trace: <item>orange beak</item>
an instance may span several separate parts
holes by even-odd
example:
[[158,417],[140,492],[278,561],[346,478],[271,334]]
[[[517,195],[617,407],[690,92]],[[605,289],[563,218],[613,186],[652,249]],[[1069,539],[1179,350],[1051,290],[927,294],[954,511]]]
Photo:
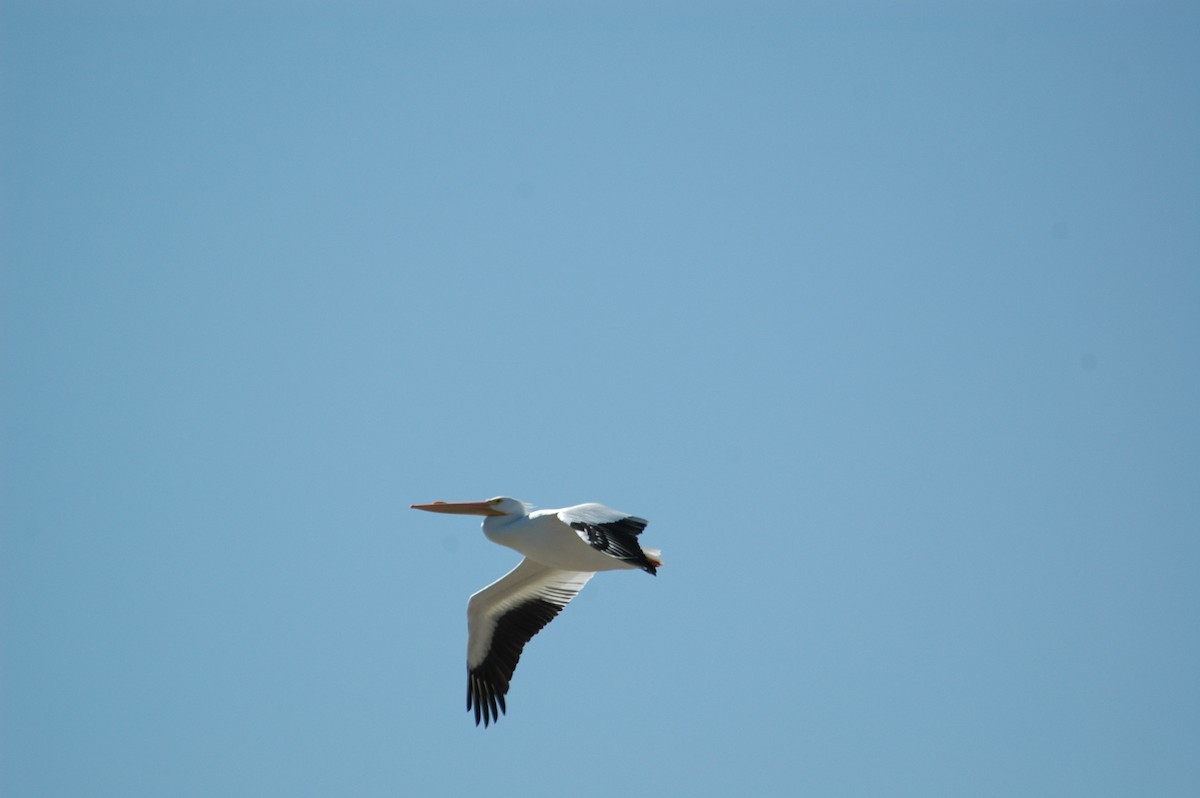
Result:
[[440,501],[429,504],[413,504],[410,508],[427,511],[450,514],[460,514],[490,516],[504,515],[504,513],[497,510],[493,504],[487,501],[479,502],[469,502],[449,503]]

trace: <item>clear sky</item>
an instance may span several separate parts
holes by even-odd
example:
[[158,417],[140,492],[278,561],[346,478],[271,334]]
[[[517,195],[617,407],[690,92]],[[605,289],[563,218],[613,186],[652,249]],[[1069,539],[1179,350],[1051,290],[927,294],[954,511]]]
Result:
[[[98,3],[6,1],[0,10],[0,789],[10,796],[1088,796],[1195,796],[1200,788],[1200,9],[1194,3]],[[644,542],[665,551],[661,574],[603,573],[527,648],[499,725],[477,730],[465,709],[465,601],[518,560],[482,538],[475,519],[411,512],[410,502],[484,499],[502,493],[550,507],[596,500],[650,519]]]

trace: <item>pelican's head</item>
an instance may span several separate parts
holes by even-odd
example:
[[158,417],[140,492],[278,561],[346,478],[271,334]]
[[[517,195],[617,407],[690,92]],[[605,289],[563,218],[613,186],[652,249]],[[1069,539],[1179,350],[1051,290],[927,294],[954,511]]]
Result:
[[453,514],[463,514],[489,516],[508,516],[525,515],[531,507],[522,501],[507,497],[496,497],[486,501],[478,502],[463,502],[449,503],[440,501],[429,504],[412,504],[412,508],[426,511]]

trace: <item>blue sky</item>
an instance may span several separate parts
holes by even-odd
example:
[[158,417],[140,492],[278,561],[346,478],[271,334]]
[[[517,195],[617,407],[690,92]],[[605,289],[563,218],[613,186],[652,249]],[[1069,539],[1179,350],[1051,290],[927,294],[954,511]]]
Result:
[[[1200,787],[1200,128],[1200,11],[1186,3],[456,4],[17,3],[0,8],[0,786],[9,795],[664,795],[1194,795]],[[551,507],[597,500],[650,519],[644,541],[665,551],[661,574],[603,573],[527,648],[499,725],[477,730],[465,710],[465,600],[516,563],[469,519],[413,513],[410,502],[483,499],[500,493]]]

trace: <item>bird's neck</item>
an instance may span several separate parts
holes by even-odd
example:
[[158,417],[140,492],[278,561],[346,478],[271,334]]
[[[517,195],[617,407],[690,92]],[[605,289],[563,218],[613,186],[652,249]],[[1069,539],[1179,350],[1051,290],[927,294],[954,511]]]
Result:
[[491,540],[495,541],[497,536],[503,535],[507,528],[511,526],[518,521],[527,517],[526,515],[513,514],[501,516],[489,516],[484,519],[482,525],[482,529],[485,535]]

